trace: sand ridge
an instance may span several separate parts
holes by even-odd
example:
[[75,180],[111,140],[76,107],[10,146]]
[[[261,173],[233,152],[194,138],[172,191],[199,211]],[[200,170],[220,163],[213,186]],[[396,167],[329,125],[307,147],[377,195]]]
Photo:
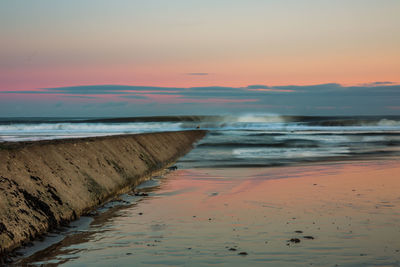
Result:
[[137,185],[146,179],[149,174],[162,169],[190,150],[194,142],[205,136],[206,131],[182,131],[171,132],[71,139],[31,142],[1,143],[0,149],[0,256],[46,232],[50,229],[58,226],[77,218],[113,196]]

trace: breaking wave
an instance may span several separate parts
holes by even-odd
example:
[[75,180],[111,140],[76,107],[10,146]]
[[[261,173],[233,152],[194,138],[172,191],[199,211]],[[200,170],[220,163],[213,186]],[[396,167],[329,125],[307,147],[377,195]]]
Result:
[[124,118],[106,119],[45,119],[37,118],[33,120],[22,118],[17,120],[5,119],[0,119],[0,141],[30,141],[49,139],[86,137],[122,134],[200,129],[204,129],[209,131],[208,135],[198,143],[196,148],[180,161],[181,167],[234,167],[243,166],[252,167],[278,166],[306,162],[332,160],[346,160],[365,157],[371,157],[396,156],[400,155],[400,117],[326,117],[284,116],[273,114],[245,114],[238,116],[189,116]]

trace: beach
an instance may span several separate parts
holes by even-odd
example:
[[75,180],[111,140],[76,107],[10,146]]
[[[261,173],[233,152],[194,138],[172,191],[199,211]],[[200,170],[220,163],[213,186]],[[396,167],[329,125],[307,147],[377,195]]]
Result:
[[400,266],[400,0],[315,1],[125,1],[0,1],[0,266],[96,266],[228,266]]
[[108,209],[91,218],[85,229],[80,229],[60,242],[24,260],[23,263],[63,263],[67,266],[92,265],[107,266],[117,263],[121,266],[129,266],[133,263],[137,266],[240,266],[244,265],[259,266],[337,266],[359,266],[374,265],[397,266],[400,261],[399,243],[400,233],[400,185],[399,181],[400,161],[396,158],[388,160],[373,160],[350,162],[333,162],[300,166],[267,168],[195,169],[174,171],[161,178],[155,178],[137,190],[149,195],[142,197],[126,195],[121,198],[129,204],[115,203]]
[[[168,142],[156,137],[148,140],[139,148],[149,152],[147,160],[158,158],[160,147],[166,156],[171,144],[177,152],[182,148],[176,131],[181,135],[192,132],[185,146],[190,149],[194,141],[194,149],[179,159],[180,153],[153,162],[173,162],[178,159],[173,168],[156,164],[164,172],[150,173],[142,184],[135,183],[121,191],[116,190],[107,195],[109,202],[93,202],[95,209],[69,224],[59,226],[13,252],[15,264],[62,264],[68,266],[96,265],[141,266],[244,266],[277,266],[309,265],[322,266],[399,265],[399,226],[400,121],[398,117],[298,117],[245,115],[236,117],[166,117],[101,120],[78,119],[74,120],[50,119],[0,122],[0,141],[25,141],[29,145],[51,143],[71,144],[62,150],[67,157],[61,157],[70,176],[76,168],[69,161],[80,168],[90,168],[91,176],[99,178],[102,183],[132,177],[121,173],[105,161],[106,168],[88,163],[91,158],[112,160],[118,158],[119,165],[129,169],[132,164],[143,161],[136,153],[127,152],[132,145],[129,140],[119,141],[121,134],[150,133],[144,136],[177,135]],[[97,145],[95,150],[90,150],[84,139],[97,140],[117,140],[105,145]],[[26,172],[25,165],[34,166],[40,163],[35,156],[25,162],[21,156],[20,171]],[[207,131],[198,135],[194,134],[197,128]],[[48,168],[56,166],[49,161]],[[74,192],[73,187],[65,192]],[[76,148],[72,145],[81,142]]]

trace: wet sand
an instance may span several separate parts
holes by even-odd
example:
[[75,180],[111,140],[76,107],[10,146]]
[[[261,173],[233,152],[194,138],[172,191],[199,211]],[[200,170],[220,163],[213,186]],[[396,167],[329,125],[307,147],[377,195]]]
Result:
[[146,180],[150,174],[160,171],[186,153],[192,148],[193,143],[203,137],[207,133],[203,131],[181,131],[171,132],[70,139],[41,141],[35,142],[0,142],[0,266],[4,259],[8,263],[11,250],[27,243],[50,230],[67,223],[90,211],[111,198],[129,190],[133,187]]
[[157,265],[210,266],[295,266],[333,266],[400,265],[400,159],[386,160],[328,163],[288,167],[266,168],[193,169],[175,171],[159,179],[155,178],[147,183],[153,187],[139,189],[149,196],[122,195],[122,201],[114,203],[92,218],[85,229],[80,229],[60,242],[24,260],[24,263],[63,263],[68,266],[96,265],[103,266],[152,266]]

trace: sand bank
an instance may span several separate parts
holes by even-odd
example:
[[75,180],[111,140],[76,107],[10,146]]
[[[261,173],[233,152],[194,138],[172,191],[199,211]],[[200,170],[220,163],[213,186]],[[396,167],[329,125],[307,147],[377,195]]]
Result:
[[0,255],[13,249],[59,225],[75,219],[101,203],[121,192],[125,191],[145,180],[147,175],[162,169],[190,150],[194,142],[205,135],[206,131],[183,131],[173,132],[72,139],[32,142],[4,143],[0,144]]

